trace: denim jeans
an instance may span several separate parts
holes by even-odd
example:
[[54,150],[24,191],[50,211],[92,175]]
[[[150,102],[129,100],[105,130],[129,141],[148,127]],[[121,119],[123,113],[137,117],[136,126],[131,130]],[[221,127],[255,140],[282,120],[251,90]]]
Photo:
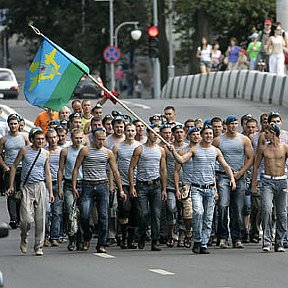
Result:
[[171,225],[176,224],[177,212],[176,201],[175,190],[172,190],[168,189],[167,191],[166,216],[167,225]]
[[[64,181],[63,187],[64,199],[64,203],[66,215],[65,216],[67,220],[65,221],[67,225],[68,220],[68,217],[71,212],[72,205],[74,200],[73,193],[72,182]],[[70,236],[68,234],[69,240],[70,242],[74,242],[76,240],[77,243],[81,243],[83,242],[82,235],[82,231],[80,223],[79,222],[79,227],[78,231],[76,235]],[[77,189],[81,196],[82,187],[83,186],[79,183],[77,183]],[[80,199],[77,200],[77,205],[80,205]],[[65,229],[66,231],[66,226]]]
[[51,210],[51,219],[50,236],[50,240],[59,240],[60,234],[60,226],[63,209],[63,200],[61,199],[59,199],[58,192],[58,182],[56,181],[54,182],[53,180],[52,191],[53,189],[54,201],[50,206]]
[[208,189],[203,189],[191,186],[192,206],[193,214],[192,218],[193,236],[194,242],[201,243],[201,247],[207,247],[208,242],[210,237],[212,226],[213,217],[215,201],[214,203],[214,188]]
[[261,211],[262,217],[263,239],[263,246],[271,246],[272,238],[272,230],[273,226],[272,213],[272,208],[275,204],[276,214],[276,228],[275,245],[283,245],[284,236],[287,230],[287,179],[279,180],[265,179],[262,180],[261,191]]
[[243,212],[245,200],[245,181],[244,176],[236,180],[236,190],[232,191],[230,185],[230,179],[226,176],[221,175],[217,184],[218,191],[219,195],[218,207],[219,211],[219,216],[218,227],[219,239],[224,239],[228,240],[229,236],[228,223],[228,210],[229,208],[230,224],[230,231],[233,244],[234,243],[241,239],[241,232],[243,229]]
[[84,241],[91,241],[92,235],[90,228],[90,217],[92,212],[94,197],[96,200],[98,215],[98,242],[97,246],[106,246],[106,242],[108,227],[108,218],[109,196],[108,183],[99,184],[95,184],[84,182],[82,184],[82,193],[80,199],[80,214],[81,224],[83,231],[83,235]]
[[136,184],[137,198],[137,208],[139,219],[138,226],[139,224],[139,231],[140,237],[144,237],[146,235],[146,231],[149,208],[151,209],[151,237],[153,241],[158,240],[159,236],[160,228],[160,220],[162,201],[160,179],[152,184],[148,184],[138,181]]

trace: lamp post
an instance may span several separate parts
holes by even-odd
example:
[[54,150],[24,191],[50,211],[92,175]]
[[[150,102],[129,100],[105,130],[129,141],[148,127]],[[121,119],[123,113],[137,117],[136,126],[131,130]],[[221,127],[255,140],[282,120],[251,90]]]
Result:
[[[114,38],[115,40],[115,46],[118,47],[118,33],[119,29],[125,25],[135,25],[135,30],[131,31],[131,37],[135,40],[139,40],[142,34],[142,32],[138,29],[137,25],[140,23],[136,21],[129,21],[121,23],[115,30],[115,37],[114,34],[114,22],[113,5],[113,1],[115,0],[93,0],[96,2],[105,2],[109,1],[109,7],[110,37],[110,46],[114,46]],[[114,91],[115,85],[115,68],[114,63],[110,63],[111,79],[111,85],[110,89]]]

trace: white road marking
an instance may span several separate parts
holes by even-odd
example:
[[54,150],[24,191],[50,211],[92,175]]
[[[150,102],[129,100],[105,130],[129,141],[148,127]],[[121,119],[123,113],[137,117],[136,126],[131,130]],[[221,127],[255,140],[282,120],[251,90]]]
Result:
[[104,258],[108,259],[117,258],[115,256],[107,254],[108,253],[93,253],[93,255]]
[[124,100],[122,102],[127,105],[141,108],[147,110],[151,109],[151,107],[143,104],[139,104]]
[[175,275],[175,273],[171,272],[161,269],[148,269],[149,271],[155,273],[166,276],[167,275]]

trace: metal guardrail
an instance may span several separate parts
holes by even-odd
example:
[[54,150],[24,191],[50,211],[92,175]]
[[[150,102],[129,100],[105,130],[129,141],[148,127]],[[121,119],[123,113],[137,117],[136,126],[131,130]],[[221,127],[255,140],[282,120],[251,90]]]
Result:
[[185,98],[219,98],[234,99],[232,98],[243,99],[258,102],[283,106],[288,108],[288,76],[279,76],[274,74],[255,71],[243,70],[234,71],[214,72],[206,74],[202,74],[179,76],[169,79],[162,89],[161,96],[162,99]]

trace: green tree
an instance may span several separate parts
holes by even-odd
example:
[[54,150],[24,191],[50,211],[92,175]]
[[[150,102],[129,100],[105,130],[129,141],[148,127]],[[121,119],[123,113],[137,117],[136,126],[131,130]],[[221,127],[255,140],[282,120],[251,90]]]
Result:
[[181,43],[181,50],[177,55],[178,65],[183,64],[188,65],[190,73],[198,71],[198,64],[195,57],[197,46],[199,46],[202,36],[206,36],[211,40],[219,40],[222,45],[222,49],[226,50],[230,37],[237,37],[240,42],[246,39],[250,32],[252,27],[257,26],[262,24],[265,18],[275,19],[275,0],[269,0],[204,0],[200,1],[182,0],[175,0],[174,11],[176,13],[175,22],[175,32],[179,34],[179,39]]

